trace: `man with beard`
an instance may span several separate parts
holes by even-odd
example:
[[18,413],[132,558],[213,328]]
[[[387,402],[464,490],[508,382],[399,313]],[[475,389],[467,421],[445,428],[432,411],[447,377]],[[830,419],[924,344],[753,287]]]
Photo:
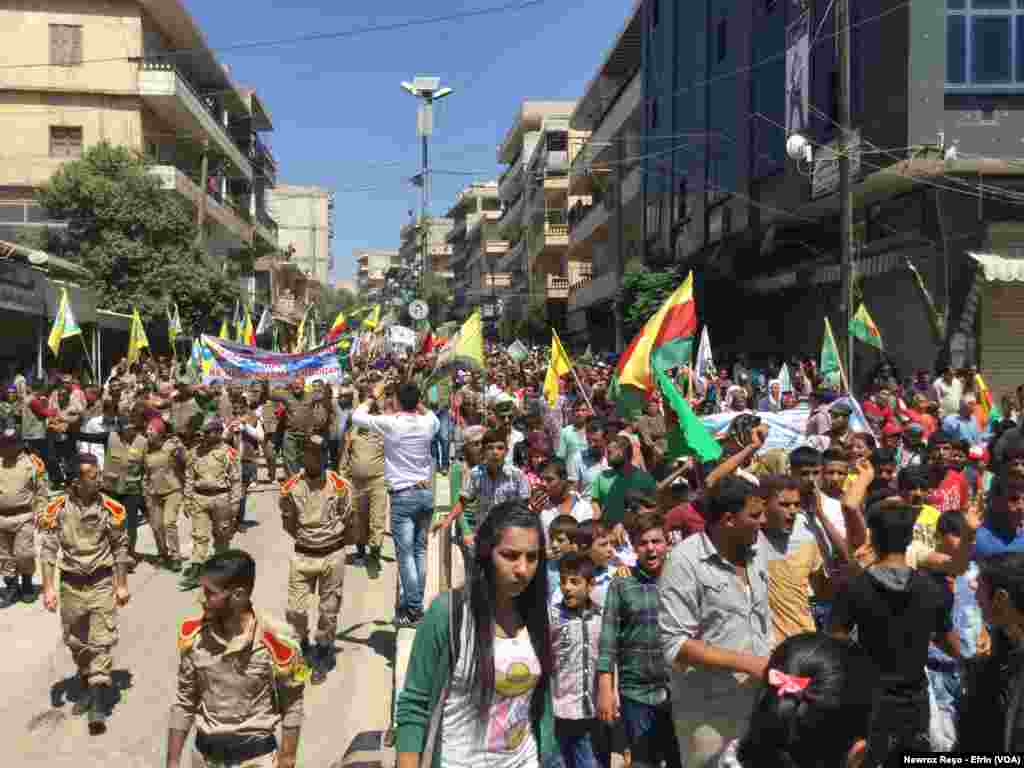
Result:
[[[176,699],[171,705],[166,768],[180,768],[181,755],[193,722],[198,729],[191,761],[192,768],[212,768],[229,765],[250,768],[294,768],[303,716],[304,681],[308,675],[296,642],[286,629],[253,608],[251,601],[255,580],[255,562],[248,552],[229,550],[217,554],[204,564],[200,576],[202,615],[182,621],[178,636],[179,658]],[[283,737],[279,746],[275,734],[280,723]]]
[[757,493],[757,487],[742,478],[730,474],[709,490],[705,505],[707,532],[693,534],[671,550],[659,580],[659,635],[665,663],[673,669],[673,703],[676,732],[687,766],[702,766],[745,730],[756,695],[761,689],[771,647],[771,615],[768,599],[768,547],[760,531],[764,523],[764,501]]
[[628,492],[656,493],[657,484],[651,475],[633,465],[629,458],[632,454],[632,444],[628,437],[620,434],[611,440],[608,447],[608,469],[601,472],[592,482],[591,500],[594,510],[594,519],[600,519],[611,529],[619,543],[624,543],[625,500]]
[[42,540],[41,551],[44,605],[50,612],[57,611],[56,570],[60,570],[60,607],[64,638],[78,669],[79,688],[73,713],[89,715],[89,731],[94,734],[105,733],[107,719],[113,706],[111,650],[118,640],[116,608],[128,604],[127,569],[131,562],[125,525],[126,511],[124,506],[100,492],[97,459],[90,454],[81,454],[71,493],[57,497],[45,507],[38,524]]

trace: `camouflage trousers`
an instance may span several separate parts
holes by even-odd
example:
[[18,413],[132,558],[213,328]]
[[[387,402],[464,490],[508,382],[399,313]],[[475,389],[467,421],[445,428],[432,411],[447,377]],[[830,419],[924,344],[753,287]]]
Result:
[[112,661],[111,650],[118,641],[117,618],[114,596],[113,576],[109,576],[91,584],[73,583],[62,577],[60,592],[60,611],[64,641],[71,653],[80,675],[92,685],[111,684]]
[[150,526],[152,530],[158,551],[161,556],[176,559],[180,558],[180,549],[178,525],[178,517],[183,501],[183,492],[179,490],[161,496],[146,496],[146,507]]
[[295,553],[290,562],[288,587],[287,620],[300,639],[307,639],[309,632],[309,611],[314,593],[319,595],[318,622],[313,641],[326,645],[332,645],[337,631],[342,595],[345,566],[345,554],[344,547],[335,552],[325,556],[316,557]]
[[195,493],[190,501],[193,546],[192,553],[192,563],[203,564],[208,559],[210,542],[212,537],[214,553],[219,553],[229,549],[231,541],[237,530],[238,520],[238,512],[237,503],[232,503],[231,494],[225,493],[209,496]]
[[34,573],[35,567],[34,524],[32,511],[19,514],[0,516],[0,575],[10,578],[19,574],[30,575]]

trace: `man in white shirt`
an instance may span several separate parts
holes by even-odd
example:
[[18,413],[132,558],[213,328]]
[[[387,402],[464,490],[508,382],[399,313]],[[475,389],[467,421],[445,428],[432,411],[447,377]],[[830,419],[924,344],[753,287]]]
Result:
[[947,366],[941,371],[941,376],[933,382],[933,394],[939,405],[940,417],[944,418],[958,413],[963,392],[963,382],[955,376],[952,368]]
[[425,581],[427,535],[433,511],[431,442],[439,429],[438,419],[433,413],[421,407],[419,389],[415,384],[405,383],[399,386],[397,395],[399,410],[393,414],[372,415],[368,412],[372,404],[380,395],[380,384],[373,394],[352,413],[351,424],[379,432],[384,438],[384,474],[389,490],[391,509],[391,530],[395,542],[401,588],[396,627],[414,627],[423,616],[423,600]]

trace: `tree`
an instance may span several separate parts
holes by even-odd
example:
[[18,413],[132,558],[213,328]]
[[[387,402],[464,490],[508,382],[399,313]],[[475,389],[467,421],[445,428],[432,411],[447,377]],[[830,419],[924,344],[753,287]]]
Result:
[[55,218],[67,220],[68,228],[62,255],[90,271],[94,277],[87,286],[98,293],[105,309],[128,313],[136,306],[145,321],[163,318],[170,302],[178,302],[185,333],[211,330],[233,306],[238,296],[237,271],[218,268],[195,246],[196,224],[190,202],[175,193],[164,191],[149,173],[147,161],[132,150],[103,142],[92,147],[79,159],[65,163],[38,192],[38,202]]
[[626,337],[627,341],[635,335],[664,302],[675,288],[682,282],[682,278],[675,272],[652,271],[643,267],[627,270],[624,275],[622,291]]
[[356,295],[350,290],[343,288],[336,288],[324,285],[319,293],[316,303],[316,311],[328,330],[332,325],[339,312],[345,312],[347,316],[357,303]]

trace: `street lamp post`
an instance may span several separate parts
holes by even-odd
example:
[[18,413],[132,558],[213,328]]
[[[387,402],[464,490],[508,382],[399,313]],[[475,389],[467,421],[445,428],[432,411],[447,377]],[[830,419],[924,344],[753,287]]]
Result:
[[440,87],[440,78],[434,77],[416,76],[412,82],[402,81],[401,87],[420,101],[417,113],[417,134],[421,137],[422,149],[422,169],[420,179],[422,194],[421,226],[423,226],[422,242],[421,283],[422,289],[422,277],[430,268],[429,243],[430,229],[428,216],[430,203],[429,139],[433,132],[433,103],[454,93],[452,88]]

